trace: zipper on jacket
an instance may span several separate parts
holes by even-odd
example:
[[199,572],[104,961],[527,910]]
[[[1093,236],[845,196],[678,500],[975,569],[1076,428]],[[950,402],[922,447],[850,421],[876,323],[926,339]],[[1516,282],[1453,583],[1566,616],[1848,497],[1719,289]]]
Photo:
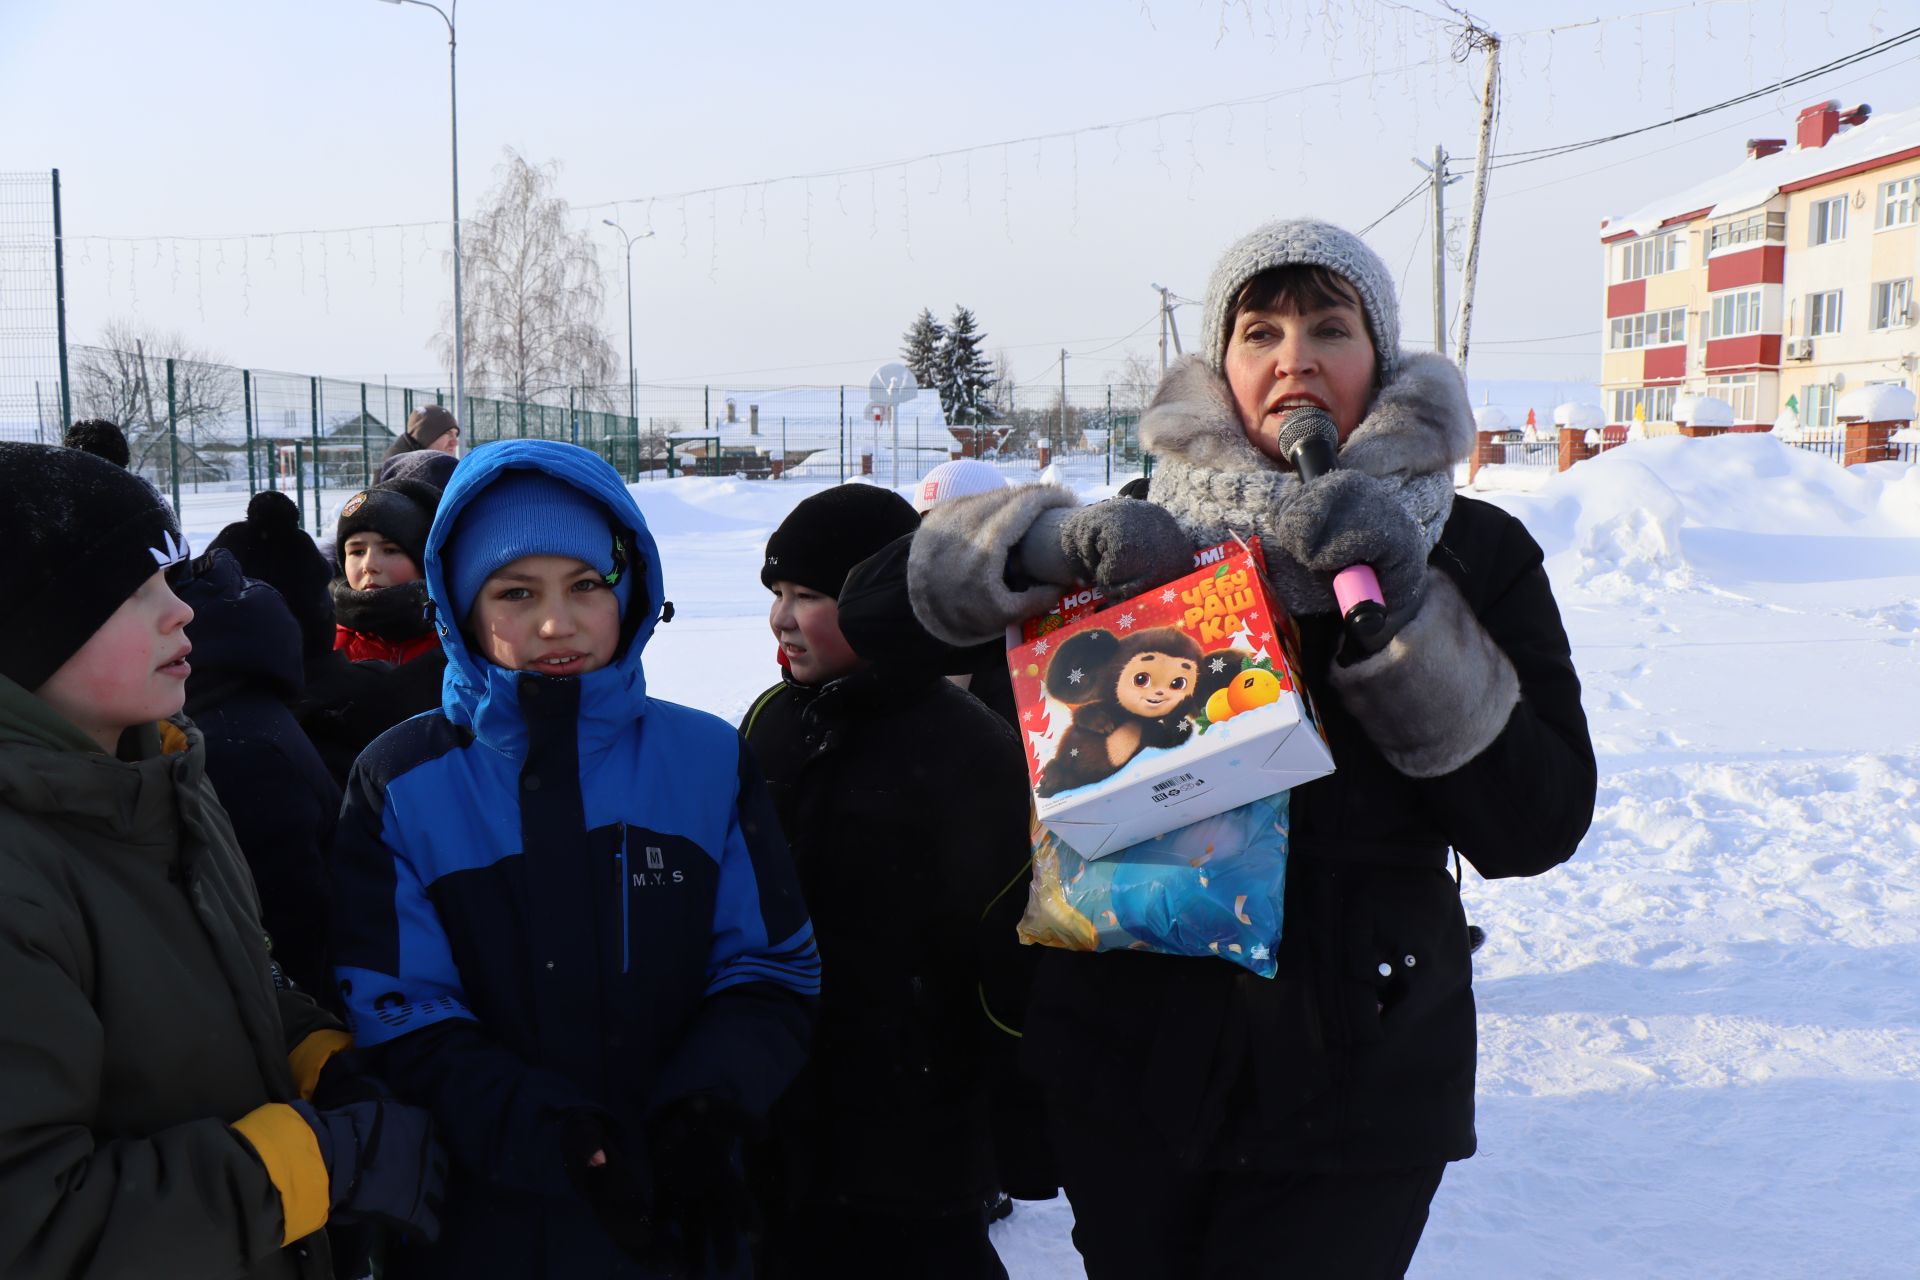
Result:
[[628,869],[627,826],[622,822],[620,848],[618,853],[619,895],[622,931],[621,936],[621,973],[628,974],[630,965],[629,924],[630,886]]

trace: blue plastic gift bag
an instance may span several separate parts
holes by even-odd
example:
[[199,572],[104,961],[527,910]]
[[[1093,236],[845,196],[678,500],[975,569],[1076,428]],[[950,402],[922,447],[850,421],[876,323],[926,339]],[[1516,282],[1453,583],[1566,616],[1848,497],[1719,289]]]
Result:
[[1036,820],[1033,826],[1033,867],[1028,906],[1018,929],[1024,942],[1082,951],[1139,950],[1186,956],[1219,956],[1267,978],[1274,975],[1282,925],[1288,841],[1289,792],[1282,792],[1089,861]]

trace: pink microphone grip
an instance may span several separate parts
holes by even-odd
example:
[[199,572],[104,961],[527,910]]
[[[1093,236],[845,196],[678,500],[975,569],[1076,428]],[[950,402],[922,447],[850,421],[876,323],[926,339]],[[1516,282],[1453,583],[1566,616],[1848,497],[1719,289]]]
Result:
[[1334,574],[1333,587],[1340,614],[1345,617],[1358,602],[1371,601],[1384,606],[1384,599],[1376,574],[1370,566],[1363,564],[1355,564]]

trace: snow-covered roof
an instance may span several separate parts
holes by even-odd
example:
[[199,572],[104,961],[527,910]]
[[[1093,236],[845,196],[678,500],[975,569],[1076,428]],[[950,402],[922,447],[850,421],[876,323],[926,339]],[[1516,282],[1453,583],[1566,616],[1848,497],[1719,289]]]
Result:
[[1727,401],[1713,396],[1700,395],[1696,396],[1682,396],[1676,399],[1672,413],[1674,421],[1694,426],[1732,426],[1736,422],[1732,406]]
[[1836,406],[1836,418],[1868,422],[1913,421],[1916,399],[1914,392],[1904,387],[1892,385],[1866,385],[1845,392],[1839,399]]
[[1845,129],[1820,148],[1791,148],[1772,155],[1744,161],[1736,167],[1682,189],[1662,195],[1648,205],[1602,222],[1602,235],[1610,237],[1626,232],[1644,236],[1670,218],[1704,209],[1708,217],[1733,214],[1762,205],[1786,185],[1920,146],[1920,108],[1871,117],[1859,126]]
[[1567,402],[1556,406],[1553,412],[1553,421],[1557,427],[1571,427],[1584,430],[1602,427],[1606,424],[1605,412],[1597,405],[1578,402]]
[[1506,412],[1497,406],[1484,405],[1473,410],[1478,432],[1486,433],[1507,431],[1510,427],[1510,420]]

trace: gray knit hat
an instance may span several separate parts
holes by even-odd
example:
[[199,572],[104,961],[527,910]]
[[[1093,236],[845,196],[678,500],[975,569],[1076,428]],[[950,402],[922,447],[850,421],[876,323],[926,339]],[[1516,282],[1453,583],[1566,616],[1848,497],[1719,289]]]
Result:
[[1216,372],[1222,371],[1228,337],[1227,315],[1242,288],[1254,276],[1275,268],[1298,264],[1318,265],[1336,272],[1354,286],[1363,304],[1377,356],[1381,386],[1391,382],[1399,363],[1400,330],[1397,298],[1390,272],[1379,256],[1354,234],[1329,223],[1310,219],[1293,219],[1266,223],[1238,241],[1222,255],[1208,283],[1202,331],[1202,354]]

